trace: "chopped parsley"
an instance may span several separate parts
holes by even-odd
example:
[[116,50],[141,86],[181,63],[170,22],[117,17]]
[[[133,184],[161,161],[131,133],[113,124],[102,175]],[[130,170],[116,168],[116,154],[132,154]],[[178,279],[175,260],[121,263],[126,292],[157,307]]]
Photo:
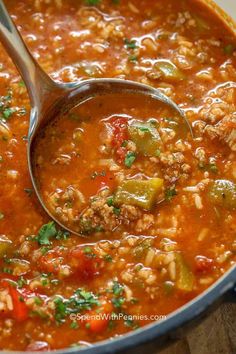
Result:
[[19,81],[18,85],[20,86],[18,87],[25,87],[25,84],[23,80]]
[[217,166],[216,163],[213,162],[209,163],[204,163],[200,162],[198,166],[200,170],[211,172],[215,174],[217,174],[219,171]]
[[113,207],[113,211],[116,216],[119,216],[121,211],[121,209],[119,208]]
[[89,6],[95,6],[100,4],[101,0],[85,0],[85,4]]
[[57,232],[56,227],[54,222],[53,221],[46,224],[44,224],[39,231],[37,236],[36,238],[39,244],[42,245],[50,245],[50,239],[56,236],[57,234]]
[[217,174],[219,172],[218,169],[217,165],[214,163],[210,163],[209,165],[209,169],[212,173]]
[[49,247],[43,246],[45,247],[41,247],[40,250],[42,255],[44,255],[51,249]]
[[111,255],[108,254],[103,257],[106,262],[112,262],[112,260],[113,260]]
[[57,230],[56,227],[55,223],[53,221],[43,225],[40,229],[35,239],[37,240],[40,245],[47,246],[51,244],[51,239],[62,240],[66,240],[70,235],[71,234],[67,231],[63,230]]
[[17,280],[17,284],[18,288],[22,288],[23,286],[27,284],[27,282],[24,278],[23,276],[19,276],[21,277]]
[[95,227],[94,230],[96,232],[103,232],[104,230],[104,228],[100,225],[99,225]]
[[72,323],[71,321],[70,328],[73,329],[78,329],[79,327],[78,323],[74,321]]
[[175,188],[169,188],[165,190],[165,198],[167,201],[171,201],[173,197],[177,195],[177,190],[176,192]]
[[114,202],[114,200],[113,196],[111,196],[107,198],[107,202],[106,200],[108,206],[113,206]]
[[34,298],[34,303],[37,305],[41,305],[43,302],[41,298],[37,296],[35,297]]
[[104,170],[100,172],[98,172],[96,171],[92,173],[91,178],[92,179],[96,179],[98,177],[102,177],[106,176],[106,172]]
[[55,238],[57,240],[67,240],[70,235],[70,232],[65,230],[58,230],[56,235]]
[[15,111],[15,109],[9,107],[2,110],[2,115],[5,120],[8,120]]
[[130,40],[126,38],[124,41],[125,45],[126,45],[127,49],[136,49],[137,47],[136,40]]
[[129,152],[126,154],[125,161],[125,166],[129,168],[131,167],[134,162],[136,158],[136,154],[133,152]]
[[128,315],[125,316],[124,324],[125,326],[133,329],[133,330],[139,328],[139,324],[135,322],[132,318],[132,316]]
[[83,249],[83,251],[85,254],[89,254],[93,253],[93,249],[91,247],[87,246],[86,245]]
[[3,274],[4,273],[11,274],[13,273],[13,270],[9,268],[5,267],[2,269]]
[[123,297],[116,297],[118,298],[114,298],[113,297],[112,302],[115,308],[121,308],[125,301],[125,298]]
[[18,296],[19,301],[24,303],[25,301],[24,297],[20,295],[19,298]]
[[74,292],[74,293],[69,299],[65,299],[59,296],[54,299],[55,309],[55,318],[58,323],[59,323],[63,322],[68,315],[80,313],[85,310],[90,310],[95,306],[99,306],[100,302],[99,304],[98,298],[94,293],[86,291],[83,289],[79,289]]
[[41,280],[41,285],[43,286],[47,286],[48,284],[48,280],[46,278]]
[[232,55],[236,48],[233,44],[229,44],[225,46],[224,49],[224,53],[228,55]]
[[114,298],[111,300],[115,308],[116,308],[120,309],[124,303],[125,302],[125,298],[122,296],[124,292],[124,288],[123,285],[116,281],[114,281],[113,283],[112,290],[113,295],[114,293]]
[[141,126],[141,125],[137,127],[139,131],[140,130],[142,132],[150,132],[150,128],[147,126]]
[[10,107],[12,96],[12,94],[10,90],[6,96],[1,96],[0,99],[0,119],[7,120],[8,120],[15,111],[16,110]]
[[124,140],[121,145],[121,147],[126,147],[128,144],[128,140]]
[[113,294],[117,296],[123,294],[124,290],[124,286],[123,285],[116,281],[114,281],[112,289]]
[[135,55],[130,55],[128,58],[129,62],[130,62],[134,63],[138,61],[138,57]]

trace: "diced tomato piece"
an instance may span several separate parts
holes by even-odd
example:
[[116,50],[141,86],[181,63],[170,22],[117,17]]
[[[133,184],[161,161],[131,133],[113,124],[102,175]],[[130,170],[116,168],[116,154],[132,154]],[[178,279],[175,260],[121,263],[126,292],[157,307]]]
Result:
[[117,140],[113,139],[112,143],[113,143],[115,147],[118,139],[119,143],[121,143],[128,138],[127,125],[127,119],[124,117],[117,117],[119,118],[113,117],[110,123],[112,123],[111,124],[113,131],[114,138]]
[[128,150],[123,146],[124,142],[124,141],[128,140],[127,120],[125,117],[120,117],[116,118],[113,118],[111,122],[113,133],[112,145],[117,156],[117,158],[118,162],[122,163]]
[[73,249],[70,254],[70,264],[75,273],[81,278],[84,279],[91,279],[97,275],[98,275],[101,267],[101,262],[102,260],[95,252],[87,253],[86,254],[85,249],[87,249],[80,246]]
[[22,321],[26,320],[28,317],[29,311],[27,306],[25,303],[26,297],[23,293],[23,291],[21,292],[17,289],[12,286],[10,286],[9,289],[10,294],[12,298],[13,304],[13,316],[16,320],[21,322]]
[[13,306],[12,317],[16,320],[20,322],[26,320],[28,317],[29,311],[27,306],[25,302],[30,292],[25,289],[17,289],[12,283],[11,285],[12,280],[10,279],[5,279],[1,280],[1,286],[8,289],[10,295],[12,299]]
[[196,270],[199,272],[206,272],[212,270],[214,264],[213,260],[204,256],[198,256],[196,257],[195,258]]
[[91,332],[96,333],[100,333],[104,331],[107,327],[110,319],[110,316],[113,310],[113,306],[109,302],[105,302],[101,307],[99,307],[98,311],[91,311],[87,314],[89,318],[86,322],[88,328]]

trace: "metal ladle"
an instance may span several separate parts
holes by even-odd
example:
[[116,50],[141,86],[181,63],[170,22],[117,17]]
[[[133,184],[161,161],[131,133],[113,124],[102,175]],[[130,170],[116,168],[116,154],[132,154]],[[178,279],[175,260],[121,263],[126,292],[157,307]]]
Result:
[[169,106],[176,111],[182,117],[192,136],[191,127],[184,113],[173,101],[158,90],[143,84],[126,80],[105,78],[103,79],[92,79],[77,83],[72,83],[64,84],[53,81],[42,69],[30,53],[12,20],[2,0],[0,0],[0,40],[17,68],[27,88],[31,105],[30,122],[29,127],[27,153],[29,171],[33,186],[37,196],[42,206],[49,216],[65,229],[76,234],[76,232],[70,229],[55,218],[45,205],[37,185],[32,166],[32,156],[33,154],[32,143],[35,137],[40,133],[40,129],[51,119],[55,117],[62,111],[70,109],[87,98],[103,94],[119,93],[136,94],[148,96]]

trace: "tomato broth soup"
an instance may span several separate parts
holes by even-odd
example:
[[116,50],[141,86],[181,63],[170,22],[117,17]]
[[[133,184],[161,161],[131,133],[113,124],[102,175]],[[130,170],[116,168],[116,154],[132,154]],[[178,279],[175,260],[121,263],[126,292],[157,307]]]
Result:
[[107,77],[129,79],[153,86],[174,100],[185,112],[194,133],[193,140],[183,120],[165,105],[143,97],[121,95],[99,96],[83,103],[48,124],[35,142],[36,156],[34,166],[38,185],[46,206],[59,221],[75,230],[80,236],[64,230],[48,217],[39,203],[32,187],[28,170],[26,152],[30,110],[30,104],[25,85],[2,47],[0,53],[0,349],[33,351],[88,346],[98,341],[113,338],[137,329],[179,308],[208,288],[235,264],[236,244],[236,40],[233,34],[214,13],[198,1],[104,0],[7,0],[7,7],[30,50],[43,68],[58,82],[72,82],[92,78]]
[[[187,140],[188,135],[192,138],[191,134],[185,121],[174,109],[150,97],[138,94],[110,94],[89,99],[43,128],[43,132],[33,145],[34,155],[34,173],[41,193],[48,209],[61,222],[82,235],[88,235],[97,230],[101,233],[108,231],[108,238],[110,238],[109,232],[113,231],[132,230],[136,222],[140,223],[141,214],[151,210],[160,202],[165,200],[165,195],[174,193],[178,179],[186,179],[186,173],[176,176],[173,169],[171,174],[166,173],[166,167],[161,162],[161,156],[171,152],[176,153],[176,144],[188,145]],[[94,203],[99,206],[99,210],[94,210]],[[186,148],[185,155],[189,156],[189,148]]]

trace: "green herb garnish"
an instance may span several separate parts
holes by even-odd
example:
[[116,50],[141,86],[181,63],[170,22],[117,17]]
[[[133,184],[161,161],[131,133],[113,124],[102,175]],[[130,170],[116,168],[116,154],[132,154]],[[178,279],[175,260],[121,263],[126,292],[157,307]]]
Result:
[[19,276],[21,277],[17,280],[17,284],[18,288],[22,288],[23,286],[27,284],[27,282],[24,278],[23,276]]
[[15,111],[15,109],[8,107],[10,108],[7,108],[3,109],[2,114],[3,118],[6,120],[8,120]]
[[85,0],[85,4],[89,6],[94,6],[99,5],[101,0]]
[[19,81],[18,85],[20,86],[18,87],[25,87],[25,84],[23,80]]
[[129,152],[126,154],[125,161],[125,166],[129,168],[131,167],[134,162],[136,158],[136,154],[133,152]]
[[232,55],[236,48],[234,45],[230,44],[229,44],[225,46],[224,49],[224,53],[228,55]]
[[130,40],[126,38],[124,41],[125,44],[128,49],[135,49],[137,48],[136,41],[137,40]]
[[86,254],[90,254],[94,251],[93,250],[91,247],[87,246],[86,245],[83,249],[83,252]]
[[106,176],[106,172],[104,171],[98,172],[96,171],[91,174],[91,179],[96,179],[98,177],[102,177]]
[[85,310],[90,310],[95,306],[99,306],[99,304],[98,297],[96,296],[91,292],[86,291],[82,289],[77,289],[74,293],[69,299],[65,299],[61,297],[59,297],[55,298],[54,302],[55,306],[55,318],[58,323],[59,323],[63,322],[68,315],[80,313]]
[[134,55],[130,55],[128,59],[130,63],[131,62],[134,63],[138,61],[138,57]]
[[116,281],[114,281],[113,284],[112,290],[113,294],[117,296],[118,295],[119,295],[123,294],[124,290],[124,286],[118,282]]
[[71,321],[70,328],[73,329],[78,329],[79,327],[77,322],[73,321],[72,323]]
[[112,256],[108,254],[103,257],[106,262],[112,262]]
[[169,188],[165,190],[165,198],[167,201],[171,201],[173,197],[177,195],[177,190],[176,192],[175,188]]
[[113,297],[112,302],[114,306],[114,307],[119,308],[121,308],[125,301],[125,298],[121,297],[116,297],[118,298],[114,298]]
[[42,245],[50,245],[50,239],[56,236],[57,234],[57,232],[56,227],[54,222],[50,222],[47,224],[43,225],[39,231],[37,236],[36,238],[39,244]]
[[119,208],[113,207],[113,211],[116,216],[119,216],[121,211],[121,209]]
[[111,196],[107,198],[107,205],[109,206],[113,206],[114,202],[114,200],[113,196]]

